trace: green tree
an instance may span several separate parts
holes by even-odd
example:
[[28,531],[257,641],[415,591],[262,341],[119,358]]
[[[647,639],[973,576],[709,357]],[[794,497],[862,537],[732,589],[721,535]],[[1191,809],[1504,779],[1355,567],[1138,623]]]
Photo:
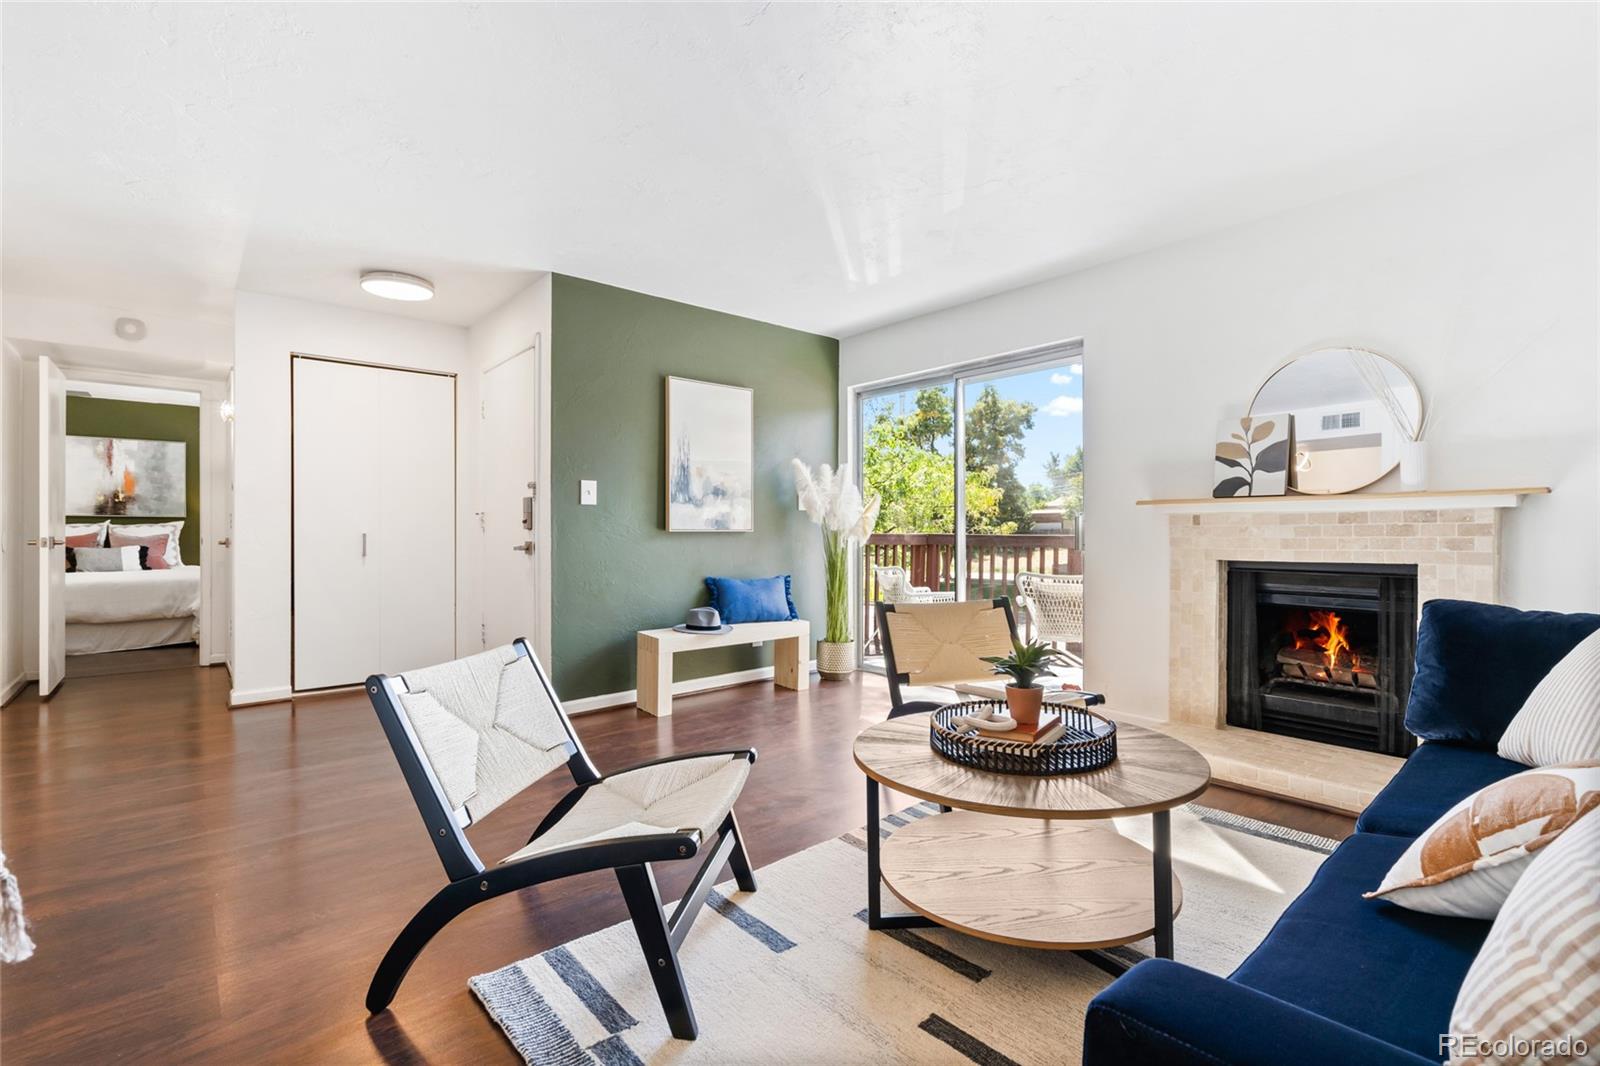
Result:
[[931,387],[920,390],[915,397],[916,410],[906,418],[908,435],[923,448],[932,452],[938,452],[941,442],[953,447],[951,436],[954,424],[951,393],[943,387]]
[[1082,512],[1083,478],[1083,449],[1081,445],[1064,460],[1056,453],[1051,453],[1046,464],[1047,485],[1041,487],[1043,498],[1036,501],[1040,504],[1061,500],[1065,516],[1068,522]]
[[[1031,526],[1029,493],[1016,474],[1016,465],[1023,455],[1025,434],[1033,428],[1036,405],[1030,402],[1002,398],[993,384],[983,387],[976,401],[968,406],[965,423],[966,464],[969,478],[979,470],[990,470],[991,482],[1002,493],[995,524],[1001,532],[1025,531]],[[968,532],[990,531],[976,527],[969,512]]]
[[[925,446],[917,433],[916,413],[897,417],[883,411],[867,430],[863,451],[863,481],[867,492],[880,494],[882,501],[875,532],[942,532],[954,529],[955,502],[952,457]],[[994,524],[1001,496],[987,470],[967,477],[967,512],[987,526]]]

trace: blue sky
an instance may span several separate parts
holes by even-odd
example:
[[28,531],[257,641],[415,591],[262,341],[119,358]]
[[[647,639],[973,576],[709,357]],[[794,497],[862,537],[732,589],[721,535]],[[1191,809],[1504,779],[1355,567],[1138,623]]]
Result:
[[[1031,402],[1037,407],[1033,428],[1025,437],[1025,452],[1018,464],[1018,475],[1023,484],[1043,483],[1045,466],[1051,451],[1066,457],[1082,444],[1082,413],[1083,401],[1081,361],[1066,366],[1012,375],[968,386],[969,402],[985,384],[994,384],[1003,398]],[[904,411],[913,410],[915,389],[896,396],[869,401],[869,412],[881,405]]]
[[[1050,453],[1055,451],[1064,458],[1082,444],[1082,415],[1083,401],[1081,361],[1063,367],[1015,375],[993,381],[1003,398],[1033,402],[1038,409],[1034,418],[1034,427],[1025,438],[1025,453],[1017,466],[1019,480],[1026,485],[1045,480],[1044,469]],[[970,386],[968,394],[970,401],[973,390],[982,386]]]

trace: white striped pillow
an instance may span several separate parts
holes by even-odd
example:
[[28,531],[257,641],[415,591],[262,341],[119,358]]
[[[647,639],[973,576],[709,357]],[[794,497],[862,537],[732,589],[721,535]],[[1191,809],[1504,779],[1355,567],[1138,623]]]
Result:
[[[1592,1044],[1600,1035],[1600,891],[1600,811],[1586,815],[1542,852],[1513,888],[1461,986],[1450,1018],[1451,1062],[1581,1062],[1598,1049]],[[1502,1041],[1512,1042],[1503,1056],[1490,1048]],[[1518,1052],[1518,1042],[1532,1042],[1529,1055]],[[1581,1050],[1570,1045],[1574,1038],[1591,1044]],[[1542,1049],[1539,1041],[1554,1042]]]
[[1539,682],[1508,726],[1498,745],[1498,754],[1503,758],[1536,767],[1600,759],[1600,629],[1579,643]]

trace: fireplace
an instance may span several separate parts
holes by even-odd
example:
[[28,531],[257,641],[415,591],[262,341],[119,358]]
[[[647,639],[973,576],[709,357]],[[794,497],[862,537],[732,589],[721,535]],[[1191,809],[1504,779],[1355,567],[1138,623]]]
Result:
[[1417,742],[1403,727],[1403,717],[1412,677],[1417,619],[1417,574],[1415,565],[1262,563],[1227,563],[1226,654],[1226,720],[1229,725],[1399,756],[1408,754]]

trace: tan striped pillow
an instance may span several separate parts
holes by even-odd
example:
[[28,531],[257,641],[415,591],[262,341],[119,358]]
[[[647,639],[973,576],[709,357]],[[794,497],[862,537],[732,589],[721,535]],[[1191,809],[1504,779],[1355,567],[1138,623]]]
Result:
[[1600,1050],[1600,890],[1600,813],[1590,813],[1582,818],[1537,857],[1511,892],[1461,986],[1450,1018],[1451,1062],[1592,1062]]
[[1600,630],[1580,642],[1550,670],[1531,693],[1500,739],[1497,754],[1506,759],[1538,767],[1600,758]]

